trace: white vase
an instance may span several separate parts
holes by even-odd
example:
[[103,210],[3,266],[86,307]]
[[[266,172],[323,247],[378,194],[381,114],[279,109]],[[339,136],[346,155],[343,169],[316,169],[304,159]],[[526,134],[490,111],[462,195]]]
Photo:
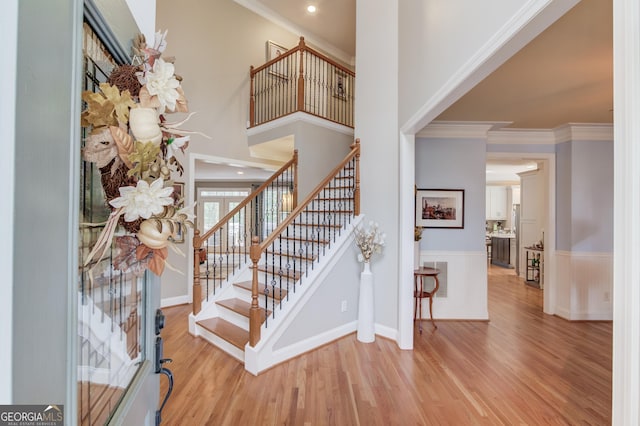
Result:
[[420,241],[414,241],[414,269],[416,269],[420,268]]
[[373,275],[370,269],[370,264],[366,261],[364,264],[364,269],[361,273],[360,282],[358,313],[357,340],[361,342],[368,343],[375,341],[374,324],[374,304],[373,281]]

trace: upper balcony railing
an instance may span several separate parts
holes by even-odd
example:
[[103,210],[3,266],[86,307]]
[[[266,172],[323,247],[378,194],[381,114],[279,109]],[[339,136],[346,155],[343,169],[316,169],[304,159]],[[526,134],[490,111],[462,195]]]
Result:
[[296,112],[305,112],[350,127],[354,127],[354,101],[355,73],[324,55],[305,45],[304,39],[302,36],[297,46],[259,67],[250,69],[251,82],[250,89],[250,128]]

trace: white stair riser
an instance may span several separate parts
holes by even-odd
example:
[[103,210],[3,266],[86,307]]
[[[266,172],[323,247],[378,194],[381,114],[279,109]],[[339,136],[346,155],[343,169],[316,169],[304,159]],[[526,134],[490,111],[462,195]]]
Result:
[[197,329],[197,334],[224,351],[240,361],[244,363],[244,351],[236,347],[225,340],[212,333],[206,329],[196,324]]
[[218,305],[219,311],[219,317],[235,325],[248,331],[249,329],[249,318],[243,315],[229,309],[223,306]]

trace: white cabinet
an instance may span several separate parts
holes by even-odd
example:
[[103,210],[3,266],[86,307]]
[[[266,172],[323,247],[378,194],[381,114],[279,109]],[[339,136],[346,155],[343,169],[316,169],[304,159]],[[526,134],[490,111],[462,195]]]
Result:
[[486,186],[486,220],[507,220],[507,192],[505,186]]

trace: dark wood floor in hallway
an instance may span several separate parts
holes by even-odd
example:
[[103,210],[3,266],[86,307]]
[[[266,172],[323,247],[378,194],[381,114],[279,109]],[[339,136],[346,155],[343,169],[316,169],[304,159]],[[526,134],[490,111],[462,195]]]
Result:
[[[542,291],[527,286],[508,269],[489,267],[489,322],[457,321],[437,321],[437,331],[425,320],[423,335],[415,333],[414,351],[401,351],[393,341],[381,338],[370,344],[359,343],[354,334],[275,367],[257,377],[247,373],[239,362],[202,340],[187,334],[187,316],[191,306],[164,308],[167,319],[165,355],[175,361],[169,365],[175,376],[175,390],[163,412],[163,425],[548,425],[606,425],[611,423],[612,324],[608,322],[570,322],[542,313]],[[167,383],[163,377],[161,390],[163,394]]]

